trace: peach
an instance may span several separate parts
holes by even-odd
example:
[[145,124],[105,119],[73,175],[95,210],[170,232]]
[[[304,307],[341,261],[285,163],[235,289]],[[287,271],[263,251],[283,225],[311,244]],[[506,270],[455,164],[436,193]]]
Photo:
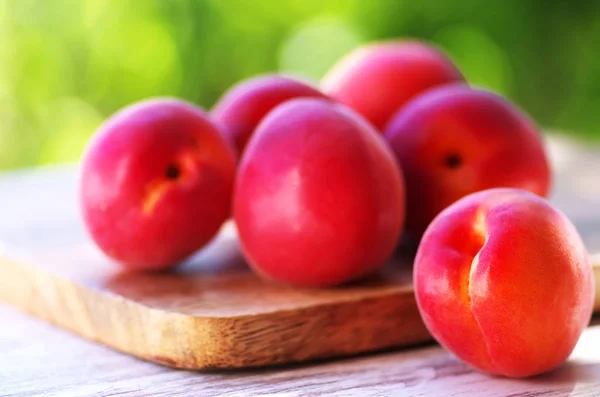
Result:
[[463,82],[464,78],[451,61],[435,48],[419,41],[405,40],[374,43],[359,48],[350,53],[331,69],[322,81],[322,88],[325,93],[359,112],[379,129],[383,130],[393,114],[415,96],[431,88],[448,83]]
[[135,104],[119,112],[102,125],[88,145],[82,161],[80,180],[80,203],[85,225],[94,240],[106,254],[131,269],[162,269],[176,264],[200,248],[212,238],[229,215],[234,176],[236,166],[233,150],[225,140],[218,129],[201,109],[179,100],[171,99],[156,99]]
[[350,109],[321,99],[294,99],[275,108],[259,125],[240,163],[234,196],[234,217],[238,230],[242,249],[252,268],[269,279],[295,285],[317,287],[337,285],[360,277],[373,271],[383,264],[392,253],[401,232],[404,214],[404,192],[401,172],[383,139],[368,122]]
[[418,239],[436,215],[453,202],[470,193],[496,187],[522,188],[542,196],[547,196],[550,187],[551,173],[540,134],[528,117],[504,99],[489,92],[470,88],[464,85],[452,85],[431,90],[414,99],[391,120],[385,132],[385,137],[393,150],[405,173],[407,189],[407,217],[406,232]]
[[461,199],[446,209],[430,224],[419,246],[414,266],[414,286],[419,309],[426,326],[438,342],[471,366],[486,373],[514,377],[530,376],[550,370],[566,360],[591,317],[594,291],[592,271],[584,245],[575,228],[567,218],[542,198],[520,189],[498,188],[476,193]]
[[276,106],[290,99],[302,97],[326,97],[323,93],[308,84],[292,78],[279,75],[265,75],[244,81],[230,89],[217,103],[211,113],[214,120],[221,125],[227,138],[235,145],[239,154],[242,154],[247,143],[261,119]]

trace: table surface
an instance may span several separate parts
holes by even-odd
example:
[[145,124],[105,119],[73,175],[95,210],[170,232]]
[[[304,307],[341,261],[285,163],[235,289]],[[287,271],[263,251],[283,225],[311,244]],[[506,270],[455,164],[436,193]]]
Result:
[[[340,360],[272,368],[218,372],[196,372],[175,370],[142,361],[79,338],[0,303],[0,396],[282,396],[386,396],[390,395],[423,396],[600,396],[600,320],[586,330],[568,362],[551,373],[528,379],[510,379],[486,376],[471,370],[437,345],[378,353]],[[600,242],[600,220],[586,218],[586,208],[600,206],[600,187],[597,172],[600,167],[600,149],[582,147],[556,136],[550,143],[559,191],[552,199],[559,207],[576,196],[579,204],[565,211],[580,229],[585,228],[589,243]],[[13,180],[32,174],[19,172],[8,176]],[[18,216],[1,222],[13,222],[18,228]],[[60,171],[46,170],[50,174]]]

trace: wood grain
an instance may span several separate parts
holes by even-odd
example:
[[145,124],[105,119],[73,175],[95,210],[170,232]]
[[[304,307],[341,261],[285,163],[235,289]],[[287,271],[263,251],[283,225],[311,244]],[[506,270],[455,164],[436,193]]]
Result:
[[[75,200],[75,169],[67,168],[9,175],[0,179],[0,190],[4,195],[0,203],[0,242],[3,246],[0,261],[0,299],[71,331],[137,357],[174,367],[199,369],[259,366],[349,355],[391,347],[418,344],[430,339],[418,315],[410,283],[410,257],[399,255],[378,275],[359,283],[329,290],[294,289],[266,282],[253,275],[243,263],[232,228],[226,228],[212,245],[175,272],[158,274],[121,273],[99,253],[87,238],[79,222]],[[553,200],[572,217],[593,252],[600,246],[600,207],[594,186],[580,186],[585,175],[578,164],[583,161],[587,167],[600,162],[594,153],[570,146],[566,141],[551,145],[558,176]]]

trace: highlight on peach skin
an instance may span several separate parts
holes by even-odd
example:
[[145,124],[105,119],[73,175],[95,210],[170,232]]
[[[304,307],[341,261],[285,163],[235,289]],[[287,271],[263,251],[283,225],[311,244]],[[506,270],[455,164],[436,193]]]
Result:
[[86,228],[102,251],[125,266],[136,269],[162,269],[175,265],[200,248],[214,236],[230,213],[230,205],[236,164],[233,151],[220,132],[201,109],[182,101],[173,99],[156,99],[138,103],[119,112],[108,120],[96,133],[86,149],[82,162],[80,180],[80,204]]
[[551,370],[566,360],[591,317],[594,294],[594,281],[586,250],[576,229],[564,215],[539,196],[517,189],[499,188],[476,193],[459,200],[441,213],[429,226],[420,244],[414,266],[414,286],[419,309],[426,326],[437,341],[471,366],[486,373],[514,377],[531,376]]
[[321,85],[326,94],[359,112],[377,128],[382,131],[391,117],[415,96],[433,87],[450,83],[464,82],[463,76],[447,57],[442,52],[431,45],[414,40],[396,40],[369,44],[352,51],[333,67],[323,79]]
[[320,99],[295,99],[281,105],[275,109],[262,121],[249,144],[240,164],[234,197],[234,215],[242,248],[249,263],[258,273],[272,280],[295,285],[318,287],[336,285],[358,278],[379,268],[391,256],[401,232],[404,215],[404,188],[401,172],[383,139],[368,122],[349,108]]
[[233,87],[223,95],[211,111],[211,116],[223,129],[224,134],[235,146],[239,155],[243,153],[244,149],[258,124],[270,111],[278,105],[288,100],[303,97],[310,97],[325,98],[324,94],[310,85],[294,78],[274,74],[256,77],[241,82]]
[[520,110],[503,98],[493,93],[458,84],[433,89],[417,97],[393,117],[385,131],[385,137],[395,154],[405,173],[407,189],[407,217],[406,232],[419,239],[429,223],[445,208],[465,195],[481,190],[498,187],[522,188],[544,197],[548,194],[551,182],[551,172],[541,135],[534,123]]

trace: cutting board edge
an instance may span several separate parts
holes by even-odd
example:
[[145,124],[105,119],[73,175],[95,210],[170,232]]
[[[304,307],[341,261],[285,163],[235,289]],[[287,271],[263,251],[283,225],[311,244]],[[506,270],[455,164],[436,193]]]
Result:
[[[254,367],[344,356],[425,342],[432,339],[420,319],[411,289],[402,288],[386,294],[377,294],[352,301],[348,299],[294,309],[223,317],[204,317],[156,309],[116,294],[88,287],[66,277],[17,261],[0,253],[0,262],[5,282],[0,281],[0,300],[80,336],[142,359],[173,367],[191,369],[235,368]],[[401,330],[396,329],[398,322],[405,325]],[[137,319],[125,323],[120,318]]]

